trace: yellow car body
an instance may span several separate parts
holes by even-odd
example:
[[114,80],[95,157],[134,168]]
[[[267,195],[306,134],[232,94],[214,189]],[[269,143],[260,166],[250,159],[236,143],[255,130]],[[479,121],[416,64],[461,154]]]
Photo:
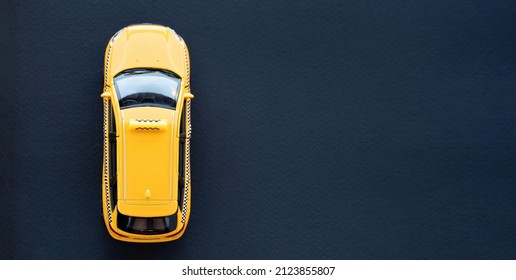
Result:
[[101,95],[104,107],[104,138],[102,184],[102,205],[104,221],[110,235],[117,240],[132,242],[162,242],[175,240],[182,236],[187,226],[190,214],[191,189],[190,150],[191,125],[190,121],[191,103],[189,55],[185,42],[175,31],[165,26],[149,24],[139,24],[125,27],[114,35],[108,43],[105,54],[104,89]]

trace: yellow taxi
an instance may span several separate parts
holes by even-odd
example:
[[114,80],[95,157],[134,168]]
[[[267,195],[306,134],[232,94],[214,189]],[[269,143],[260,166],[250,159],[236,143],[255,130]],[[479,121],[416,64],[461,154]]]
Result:
[[110,235],[117,240],[132,242],[162,242],[176,240],[182,236],[187,226],[190,214],[191,186],[190,149],[191,125],[191,101],[194,97],[190,90],[190,66],[188,49],[183,39],[172,28],[151,24],[139,24],[125,27],[116,33],[109,42],[106,49],[104,64],[104,89],[101,95],[104,111],[104,133],[102,183],[102,205],[104,221]]

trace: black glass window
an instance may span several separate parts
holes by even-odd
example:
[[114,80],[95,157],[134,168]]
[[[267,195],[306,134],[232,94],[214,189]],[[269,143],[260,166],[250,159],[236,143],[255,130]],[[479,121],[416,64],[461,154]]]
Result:
[[176,229],[177,223],[177,218],[176,214],[170,216],[160,217],[145,218],[141,217],[133,217],[118,213],[117,220],[117,224],[118,228],[126,232],[138,234],[148,235],[168,233]]
[[175,109],[178,94],[180,87],[181,81],[179,77],[173,73],[169,71],[157,69],[132,69],[121,72],[114,78],[115,88],[121,109],[144,106],[154,106]]
[[117,202],[117,144],[116,127],[116,123],[113,109],[110,102],[108,106],[109,113],[108,116],[108,120],[109,132],[108,136],[109,140],[109,176],[110,184],[111,210],[113,211],[115,206]]
[[186,209],[182,209],[184,196],[185,178],[185,169],[184,165],[185,159],[185,155],[186,133],[186,119],[185,115],[186,107],[184,102],[181,116],[180,129],[179,151],[178,158],[179,162],[178,163],[178,173],[179,177],[178,188],[178,202],[180,207],[183,212]]

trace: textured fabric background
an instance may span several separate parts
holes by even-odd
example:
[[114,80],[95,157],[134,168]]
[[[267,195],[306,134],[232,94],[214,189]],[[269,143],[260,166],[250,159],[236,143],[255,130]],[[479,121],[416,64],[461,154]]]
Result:
[[[0,141],[0,219],[0,258],[9,259],[516,259],[516,1],[435,0],[429,1],[105,1],[0,1],[1,44]],[[187,233],[179,241],[165,244],[127,244],[109,238],[100,216],[102,113],[103,56],[107,42],[116,31],[129,24],[142,22],[160,23],[172,27],[183,36],[190,48],[194,94],[192,159],[193,177],[192,215]]]

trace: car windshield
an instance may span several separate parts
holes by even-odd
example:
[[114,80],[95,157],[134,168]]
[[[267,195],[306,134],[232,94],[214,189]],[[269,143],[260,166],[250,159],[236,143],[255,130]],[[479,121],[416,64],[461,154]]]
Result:
[[148,106],[164,107],[166,108],[175,109],[177,97],[180,87],[181,82],[180,78],[170,71],[155,69],[131,69],[118,74],[114,79],[115,87],[121,109],[133,107]]

